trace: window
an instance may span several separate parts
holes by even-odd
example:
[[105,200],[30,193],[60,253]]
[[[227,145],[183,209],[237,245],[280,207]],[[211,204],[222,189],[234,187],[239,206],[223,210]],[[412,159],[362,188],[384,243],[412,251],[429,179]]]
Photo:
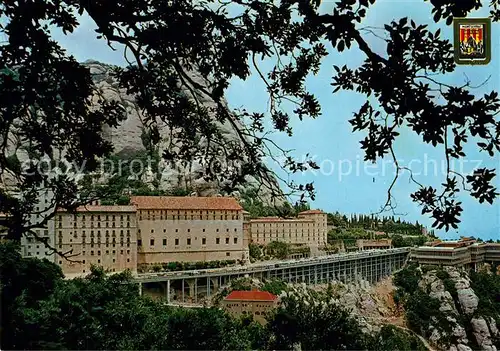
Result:
[[154,233],[154,229],[151,229],[151,233]]
[[234,238],[234,244],[237,244],[238,240],[238,238]]
[[94,251],[92,249],[91,253],[92,257],[94,255]]
[[142,246],[142,240],[140,239],[137,240],[137,245],[140,246]]
[[191,238],[187,238],[187,245],[191,245]]
[[225,241],[226,244],[229,244],[229,238],[226,238]]
[[226,252],[226,256],[230,257],[228,256],[230,256],[230,252]]
[[219,229],[216,229],[216,232],[219,232]]
[[206,245],[206,238],[202,238],[202,245]]
[[166,229],[163,229],[163,232],[166,233]]
[[175,244],[176,246],[179,245],[179,239],[175,239]]
[[130,258],[129,259],[128,257],[127,262],[130,262]]
[[205,232],[205,229],[202,229],[203,232]]
[[153,246],[154,246],[154,239],[150,239],[150,245]]
[[120,254],[122,254],[123,256],[124,251],[122,250],[120,250]]
[[100,261],[102,260],[98,259],[98,263],[102,262]]
[[167,244],[167,239],[163,239],[163,246],[166,246]]
[[176,229],[175,232],[178,232],[178,229]]
[[98,255],[101,255],[101,251],[99,249],[98,251]]
[[190,229],[187,229],[187,232],[190,232]]
[[220,238],[216,238],[216,244],[220,244]]

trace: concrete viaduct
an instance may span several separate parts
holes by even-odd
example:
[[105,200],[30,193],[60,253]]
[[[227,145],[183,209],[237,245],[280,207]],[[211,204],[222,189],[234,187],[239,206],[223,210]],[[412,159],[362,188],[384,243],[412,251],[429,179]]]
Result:
[[139,274],[136,279],[140,286],[140,292],[154,297],[166,299],[166,303],[192,303],[197,304],[213,295],[219,288],[228,284],[233,280],[244,277],[250,277],[262,280],[277,278],[290,283],[323,284],[334,281],[349,282],[354,282],[362,279],[373,283],[385,277],[402,268],[410,255],[410,247],[381,250],[374,250],[332,255],[303,259],[261,263],[246,266],[190,271]]

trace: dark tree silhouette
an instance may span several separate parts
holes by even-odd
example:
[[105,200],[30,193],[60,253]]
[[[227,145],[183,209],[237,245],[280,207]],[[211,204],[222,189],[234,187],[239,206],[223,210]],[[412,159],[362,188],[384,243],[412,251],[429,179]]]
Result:
[[[116,102],[104,100],[91,80],[89,72],[52,39],[49,24],[69,33],[79,26],[77,16],[86,13],[96,23],[98,37],[108,42],[111,49],[122,49],[130,66],[114,70],[120,86],[136,96],[138,105],[142,109],[150,143],[155,144],[160,140],[159,124],[164,123],[177,132],[178,145],[167,150],[162,156],[166,160],[190,159],[201,156],[208,162],[219,155],[243,166],[234,172],[206,167],[205,178],[227,180],[229,189],[245,182],[245,175],[256,175],[264,187],[274,189],[274,180],[262,160],[262,156],[286,155],[282,168],[292,173],[318,167],[313,161],[299,162],[270,139],[264,122],[268,115],[276,131],[292,134],[290,119],[317,118],[321,113],[319,101],[305,87],[306,76],[317,73],[323,57],[357,46],[366,57],[360,67],[336,67],[332,82],[334,91],[351,90],[375,98],[363,104],[350,121],[354,131],[363,131],[366,136],[360,143],[366,160],[374,161],[386,155],[394,158],[398,169],[382,210],[393,210],[395,205],[391,190],[401,174],[407,173],[419,188],[411,197],[434,219],[436,228],[456,228],[463,209],[455,194],[465,190],[480,201],[492,203],[497,193],[492,184],[495,169],[479,169],[471,176],[461,175],[451,168],[449,159],[465,157],[463,144],[473,142],[492,157],[500,148],[498,114],[500,102],[496,91],[476,98],[469,82],[461,86],[450,86],[432,77],[454,71],[452,44],[435,33],[405,17],[384,25],[386,53],[376,54],[365,40],[370,31],[360,25],[375,0],[340,0],[329,14],[319,14],[320,0],[240,0],[226,1],[204,0],[164,1],[98,0],[76,1],[21,0],[1,2],[0,14],[5,20],[0,29],[7,39],[0,47],[0,172],[4,186],[0,192],[0,211],[9,214],[9,237],[15,238],[32,229],[27,223],[27,214],[34,213],[38,189],[45,186],[55,194],[54,205],[71,208],[91,197],[78,195],[76,180],[71,177],[35,172],[44,157],[54,161],[61,157],[85,166],[87,172],[94,170],[99,158],[109,154],[112,146],[102,138],[103,125],[116,126],[124,116],[123,107]],[[422,137],[422,142],[443,148],[448,166],[446,178],[440,190],[420,184],[407,167],[399,166],[393,146],[403,128],[408,128]],[[265,83],[270,98],[269,111],[230,111],[222,99],[232,77],[248,78],[253,67]],[[480,0],[431,0],[433,19],[451,24],[453,16],[462,17],[481,6]],[[313,184],[287,183],[289,192],[301,193],[302,199],[315,196]],[[215,121],[229,124],[237,131],[239,142],[229,141],[216,129]],[[21,167],[15,151],[23,150],[32,162],[28,172]],[[276,59],[276,64],[270,72],[263,72],[259,66],[260,59]],[[492,21],[498,21],[500,16],[498,1],[490,1]],[[193,80],[189,73],[196,70],[210,83],[203,85]],[[7,177],[18,191],[15,196],[9,191]],[[200,138],[206,139],[213,148],[200,147]],[[207,106],[200,102],[208,96],[214,103]],[[38,225],[46,223],[53,213],[45,216]],[[284,106],[295,106],[291,115]],[[180,94],[186,87],[191,94]]]

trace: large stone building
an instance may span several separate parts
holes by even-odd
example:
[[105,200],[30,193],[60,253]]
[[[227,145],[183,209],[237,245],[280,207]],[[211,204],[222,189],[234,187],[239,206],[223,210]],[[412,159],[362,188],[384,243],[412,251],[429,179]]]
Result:
[[274,217],[262,217],[249,220],[249,229],[251,242],[266,245],[273,241],[282,241],[291,244],[305,244],[311,247],[322,247],[326,245],[327,241],[327,214],[319,210],[309,210],[299,213],[298,218],[289,219]]
[[64,273],[68,277],[80,276],[88,274],[92,265],[101,266],[109,272],[120,272],[128,269],[134,274],[137,270],[137,232],[136,209],[132,206],[105,206],[94,204],[77,208],[76,213],[70,213],[60,209],[55,216],[56,248],[60,251],[67,254],[67,259],[56,257],[56,263],[60,265]]
[[227,312],[233,316],[253,316],[254,320],[262,324],[266,324],[266,314],[278,305],[278,298],[277,296],[265,291],[232,291],[222,302],[223,307]]
[[[53,193],[42,189],[38,191],[38,203],[35,204],[34,213],[31,214],[27,220],[29,224],[34,226],[33,231],[37,236],[46,240],[48,244],[53,246],[55,242],[54,220],[52,218],[45,220],[51,215],[54,210],[53,197]],[[42,259],[47,259],[54,263],[56,255],[43,244],[37,240],[34,235],[27,233],[21,237],[21,254],[25,257],[32,257]]]
[[428,245],[412,249],[411,256],[411,260],[423,265],[453,266],[460,267],[466,267],[474,269],[478,269],[485,263],[500,263],[500,244],[477,242],[473,239],[463,237],[459,240],[455,241],[437,241],[433,242]]
[[138,265],[152,265],[176,261],[183,262],[227,260],[248,260],[248,246],[244,237],[243,228],[243,210],[239,203],[234,198],[224,197],[178,197],[156,196],[135,196],[131,198],[131,203],[136,206],[138,219]]

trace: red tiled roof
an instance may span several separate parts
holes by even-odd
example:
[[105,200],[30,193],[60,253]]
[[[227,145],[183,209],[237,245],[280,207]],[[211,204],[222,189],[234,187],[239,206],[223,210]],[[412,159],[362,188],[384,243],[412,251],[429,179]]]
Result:
[[265,291],[259,291],[255,290],[253,291],[233,291],[224,299],[227,300],[235,300],[256,301],[275,301],[278,297],[275,295]]
[[131,196],[131,203],[136,205],[139,210],[144,209],[159,209],[182,210],[242,210],[242,208],[235,198],[229,197],[180,197],[158,196]]
[[298,214],[324,214],[324,212],[320,210],[306,210],[308,211],[303,211]]

